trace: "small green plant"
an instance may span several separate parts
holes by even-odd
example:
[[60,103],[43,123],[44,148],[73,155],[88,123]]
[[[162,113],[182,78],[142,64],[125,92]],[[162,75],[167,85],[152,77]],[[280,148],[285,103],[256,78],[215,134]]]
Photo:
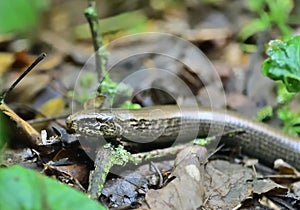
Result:
[[277,99],[279,106],[277,112],[277,116],[282,120],[283,124],[283,129],[284,131],[292,134],[296,134],[300,133],[300,112],[294,112],[289,108],[289,104],[293,98],[296,93],[300,92],[300,36],[294,36],[285,42],[278,40],[274,40],[270,42],[267,50],[268,58],[263,62],[262,69],[262,73],[266,76],[274,80],[278,81],[277,86]]
[[[96,69],[100,78],[100,74],[103,79],[101,80],[97,90],[98,95],[104,95],[108,97],[110,105],[112,105],[114,96],[118,93],[119,94],[129,95],[132,89],[124,84],[117,84],[111,79],[106,67],[107,59],[109,54],[106,50],[102,43],[102,38],[100,34],[100,30],[98,22],[99,18],[97,10],[95,6],[96,2],[93,0],[88,0],[89,6],[85,11],[85,15],[89,24],[92,36],[93,43],[96,54],[95,60],[96,64]],[[133,104],[129,104],[128,108],[129,107],[137,107]],[[128,88],[119,88],[120,86],[122,87],[126,86]]]
[[128,101],[126,101],[120,105],[120,108],[135,109],[140,109],[141,107],[141,105],[139,104],[131,103],[133,102],[126,100]]
[[79,95],[75,95],[74,92],[73,91],[69,93],[70,96],[74,96],[75,99],[80,102],[83,103],[90,99],[91,96],[90,91],[91,87],[92,89],[92,84],[94,83],[96,79],[94,74],[90,73],[86,73],[81,77],[79,83],[80,81],[81,93]]
[[264,107],[258,111],[258,113],[256,115],[256,120],[258,121],[262,121],[273,116],[273,108],[270,106],[266,106]]
[[280,105],[282,105],[290,103],[290,102],[293,98],[295,94],[296,93],[289,92],[286,88],[283,82],[279,81],[278,80],[276,88],[277,94],[277,103]]
[[262,73],[266,76],[274,80],[282,81],[284,85],[289,92],[300,92],[300,36],[295,36],[285,42],[280,40],[274,40],[270,42],[267,51],[268,57],[264,62],[262,68]]
[[278,27],[281,33],[284,40],[290,37],[291,33],[291,29],[288,24],[289,20],[289,16],[294,6],[293,0],[247,0],[248,6],[251,11],[259,15],[259,17],[253,20],[243,28],[240,32],[239,36],[241,39],[243,41],[255,34],[263,31],[274,26]]
[[[128,97],[132,95],[133,89],[129,86],[123,83],[120,83],[118,84],[111,80],[110,76],[107,73],[107,75],[104,79],[100,84],[98,88],[98,93],[101,94],[108,96],[109,102],[111,106],[113,103],[114,98],[117,94],[125,96],[129,96]],[[127,100],[118,106],[121,108],[136,109],[140,108],[142,107],[138,104],[132,103],[131,101]]]
[[279,108],[277,111],[277,116],[281,119],[283,123],[283,127],[282,129],[284,132],[296,135],[300,133],[300,112],[295,112],[291,110],[285,106],[286,107]]

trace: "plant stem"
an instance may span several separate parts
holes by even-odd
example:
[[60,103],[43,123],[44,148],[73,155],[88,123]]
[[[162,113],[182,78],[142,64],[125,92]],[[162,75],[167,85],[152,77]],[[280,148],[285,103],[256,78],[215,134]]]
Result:
[[84,13],[89,24],[92,36],[93,43],[94,49],[96,53],[95,61],[96,63],[96,70],[98,73],[98,78],[100,81],[101,75],[105,75],[105,71],[104,66],[101,65],[105,63],[104,57],[102,60],[102,57],[100,53],[100,49],[102,46],[102,41],[101,37],[99,33],[99,27],[98,20],[99,18],[96,6],[96,4],[95,0],[88,0],[88,7],[86,8]]

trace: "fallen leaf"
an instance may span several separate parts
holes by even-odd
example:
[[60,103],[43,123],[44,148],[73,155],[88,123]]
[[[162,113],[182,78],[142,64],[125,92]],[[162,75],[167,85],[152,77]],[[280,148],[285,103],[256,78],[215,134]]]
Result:
[[[81,164],[61,165],[57,165],[59,166],[52,165],[48,165],[47,163],[46,169],[47,175],[54,175],[60,180],[63,182],[67,183],[71,183],[74,185],[76,184],[76,180],[79,181],[79,182],[81,185],[86,187],[88,182],[89,172],[88,168],[86,164]],[[63,177],[63,179],[60,178]]]
[[206,165],[205,186],[206,187],[205,194],[206,201],[204,209],[234,209],[241,206],[246,200],[253,199],[255,194],[260,196],[272,193],[273,194],[281,195],[287,192],[286,188],[270,180],[260,180],[256,179],[256,175],[259,176],[259,174],[255,174],[251,168],[247,168],[241,165],[229,163],[229,162],[221,160],[214,160],[216,161],[211,161]]
[[[6,122],[13,125],[11,126],[7,126],[8,132],[12,133],[13,134],[19,134],[19,136],[23,142],[27,145],[34,146],[34,147],[40,144],[41,144],[41,140],[40,135],[33,127],[21,118],[12,110],[4,103],[3,103],[1,104],[0,105],[0,110],[7,118]],[[14,140],[16,139],[11,139]]]
[[[55,98],[51,99],[41,106],[40,111],[41,114],[37,114],[35,118],[37,119],[40,118],[48,117],[52,117],[60,115],[64,112],[65,102],[63,98]],[[41,123],[35,123],[34,126],[37,130],[41,130],[47,127],[49,123],[50,122],[45,122]]]
[[206,149],[200,146],[190,146],[178,153],[177,157],[175,161],[175,166],[173,171],[170,176],[176,177],[169,183],[164,187],[158,190],[149,190],[146,194],[146,201],[150,209],[162,209],[166,210],[171,209],[196,209],[202,206],[204,202],[204,186],[203,182],[204,170],[204,163],[206,162],[207,154]]
[[[54,98],[48,101],[40,108],[40,112],[44,115],[48,117],[49,117],[61,114],[63,112],[64,106],[64,99],[62,98]],[[42,116],[38,116],[36,117],[40,117]]]

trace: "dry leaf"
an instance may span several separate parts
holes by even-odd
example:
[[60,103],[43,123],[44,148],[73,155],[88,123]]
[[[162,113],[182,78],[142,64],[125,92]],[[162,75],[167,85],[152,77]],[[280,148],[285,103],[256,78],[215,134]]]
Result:
[[99,95],[95,96],[95,97],[88,100],[84,103],[84,110],[93,109],[100,109],[102,106],[106,98],[106,96],[102,95]]
[[13,125],[9,127],[13,133],[14,134],[20,134],[21,140],[27,145],[33,146],[34,147],[40,144],[41,144],[40,134],[29,124],[18,116],[14,111],[9,108],[6,104],[2,103],[1,105],[0,103],[0,112],[1,110],[3,114],[8,117],[8,121],[6,121]]
[[[65,103],[63,98],[54,98],[47,101],[40,109],[40,113],[42,114],[38,114],[35,118],[38,119],[36,118],[52,117],[60,115],[64,112],[64,109]],[[41,123],[35,123],[34,126],[37,130],[41,130],[47,127],[49,123],[50,122],[45,122]]]
[[[59,115],[59,114],[63,113],[64,109],[64,105],[65,103],[63,98],[54,98],[48,101],[41,107],[40,112],[44,115],[48,117],[55,116]],[[42,116],[38,116],[36,117],[40,117]]]
[[162,209],[166,210],[171,209],[185,209],[189,210],[196,209],[202,206],[204,201],[204,186],[203,182],[204,170],[204,163],[206,162],[207,154],[206,149],[200,146],[190,146],[180,152],[177,156],[175,163],[175,167],[173,171],[170,176],[175,176],[175,179],[171,181],[168,185],[158,190],[149,190],[146,195],[146,201],[150,208],[151,209]]

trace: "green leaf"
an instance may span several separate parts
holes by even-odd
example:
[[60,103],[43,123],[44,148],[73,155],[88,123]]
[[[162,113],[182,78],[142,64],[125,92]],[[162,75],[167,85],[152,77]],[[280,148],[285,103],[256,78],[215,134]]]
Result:
[[266,106],[264,107],[258,111],[257,115],[256,116],[256,120],[261,121],[266,120],[264,119],[269,118],[273,116],[273,108],[270,106]]
[[141,107],[141,105],[140,104],[132,103],[131,101],[127,100],[125,102],[120,105],[120,108],[135,109],[140,109]]
[[85,89],[87,89],[92,85],[96,78],[95,74],[91,73],[87,73],[83,75],[82,76],[80,80],[80,86]]
[[277,114],[279,118],[283,121],[289,121],[293,118],[293,114],[290,110],[285,108],[280,108],[282,109],[278,109]]
[[300,112],[295,112],[291,110],[286,107],[285,107],[278,109],[277,112],[278,117],[282,120],[283,124],[283,131],[291,134],[296,135],[298,132],[299,134],[300,116]]
[[101,94],[109,94],[107,95],[112,96],[116,94],[117,93],[118,85],[114,82],[111,80],[109,76],[106,76],[104,80],[103,80],[98,88],[98,92]]
[[286,104],[290,102],[293,98],[295,94],[295,93],[288,92],[285,86],[282,82],[278,82],[276,87],[277,95],[277,102],[280,104]]
[[278,40],[274,40],[270,42],[267,51],[269,58],[265,60],[262,66],[262,73],[270,78],[274,80],[281,80],[289,92],[300,92],[300,36],[296,36],[285,42]]
[[36,26],[39,20],[39,16],[42,10],[48,5],[48,1],[44,0],[43,1],[35,0],[16,0],[12,1],[8,0],[0,0],[0,34],[29,31],[32,27]]
[[44,209],[53,210],[59,210],[63,209],[76,210],[86,209],[93,210],[104,210],[105,208],[98,203],[90,199],[84,194],[53,179],[43,176],[32,170],[21,167],[21,166],[16,165],[9,168],[0,168],[0,196],[1,200],[0,205],[0,209],[29,210],[40,210]]
[[264,9],[265,4],[266,4],[265,0],[248,0],[247,3],[250,10],[257,12],[259,12]]
[[239,34],[239,36],[243,41],[250,37],[251,36],[258,32],[264,31],[266,29],[270,26],[270,23],[269,23],[267,18],[264,18],[260,19],[255,19],[251,22],[246,25],[246,26],[242,28]]
[[287,21],[289,17],[289,15],[294,6],[293,1],[291,0],[266,0],[269,8],[270,10],[270,18],[271,18],[273,22],[279,23],[282,22],[282,23]]

